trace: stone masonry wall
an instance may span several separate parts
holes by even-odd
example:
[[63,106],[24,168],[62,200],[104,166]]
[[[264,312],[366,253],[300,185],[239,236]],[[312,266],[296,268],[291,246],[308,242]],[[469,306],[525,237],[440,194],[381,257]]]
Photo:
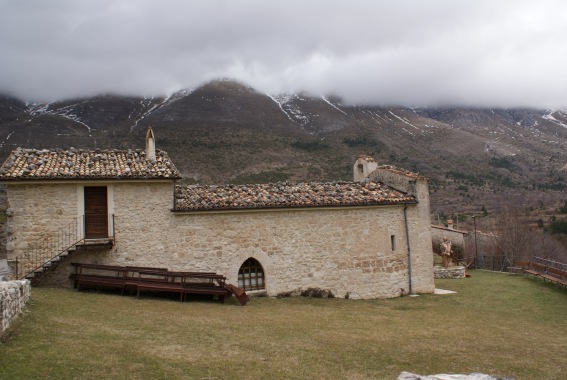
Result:
[[8,328],[11,323],[22,311],[29,300],[31,291],[30,281],[25,280],[23,281],[4,281],[0,282],[0,333],[2,333]]
[[399,190],[404,191],[416,197],[418,201],[418,205],[412,206],[408,205],[407,212],[409,230],[412,261],[412,269],[413,289],[414,293],[430,293],[434,291],[433,276],[433,256],[431,235],[430,212],[430,203],[428,181],[425,177],[420,176],[416,177],[412,177],[397,173],[391,170],[378,168],[370,176],[371,179],[381,181]]
[[449,278],[454,279],[466,278],[465,270],[465,267],[462,266],[446,268],[435,266],[434,269],[434,278],[445,279]]
[[[12,268],[12,273],[16,275],[14,258],[30,249],[39,247],[47,237],[51,237],[62,228],[72,223],[76,226],[77,208],[77,184],[32,184],[28,185],[7,186],[8,202],[6,232],[6,246],[8,263]],[[38,265],[36,262],[19,260],[19,270],[23,272],[33,271]],[[55,244],[51,240],[50,245]]]
[[77,209],[77,184],[35,184],[33,185],[15,185],[8,186],[7,233],[7,257],[9,261],[27,249],[32,247],[46,237],[59,230],[63,227],[74,221],[78,214]]
[[[173,191],[172,183],[115,183],[113,187],[113,201],[116,230],[116,244],[114,249],[106,251],[88,251],[72,257],[70,261],[143,266],[166,267],[171,270],[212,271],[226,275],[229,283],[237,284],[238,269],[246,259],[253,257],[261,263],[266,275],[266,290],[269,295],[312,287],[330,289],[337,297],[362,298],[386,298],[398,296],[409,289],[407,245],[403,212],[404,205],[369,207],[294,209],[263,211],[176,213],[171,212]],[[425,250],[421,242],[423,230],[416,205],[409,205],[407,210],[412,252],[413,287],[415,292],[432,292],[434,288],[430,237]],[[68,265],[61,265],[43,285],[71,286],[68,276],[71,270]],[[391,242],[392,235],[395,241],[394,251]],[[424,229],[429,231],[429,223]]]

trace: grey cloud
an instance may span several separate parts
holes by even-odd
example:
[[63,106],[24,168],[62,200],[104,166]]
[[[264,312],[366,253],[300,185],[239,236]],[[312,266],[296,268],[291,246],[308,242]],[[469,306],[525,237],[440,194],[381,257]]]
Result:
[[529,106],[550,108],[567,106],[567,78],[562,67],[567,60],[567,45],[563,40],[567,32],[567,4],[560,0],[530,1],[462,1],[440,0],[373,1],[291,0],[277,2],[256,0],[226,1],[81,0],[27,1],[0,0],[0,90],[11,92],[27,100],[46,100],[108,92],[152,96],[192,87],[215,77],[233,77],[261,90],[272,93],[304,90],[312,93],[337,94],[349,102],[418,105],[458,104],[496,106]]

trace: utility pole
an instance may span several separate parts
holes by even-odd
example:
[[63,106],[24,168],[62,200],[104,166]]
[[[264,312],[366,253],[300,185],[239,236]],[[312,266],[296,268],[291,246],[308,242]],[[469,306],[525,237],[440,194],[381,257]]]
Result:
[[474,228],[475,248],[475,256],[474,260],[475,264],[475,270],[477,267],[477,257],[478,253],[477,244],[477,236],[476,219],[476,214],[472,216],[473,220]]

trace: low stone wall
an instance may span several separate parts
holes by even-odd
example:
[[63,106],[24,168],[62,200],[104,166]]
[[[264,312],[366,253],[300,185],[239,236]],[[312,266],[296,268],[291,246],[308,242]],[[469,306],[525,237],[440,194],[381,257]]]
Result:
[[451,278],[465,278],[465,267],[462,266],[445,268],[437,266],[435,266],[434,269],[434,278],[436,279]]
[[8,328],[10,324],[21,312],[29,300],[31,292],[31,286],[29,280],[24,280],[22,281],[0,281],[0,333],[2,333]]

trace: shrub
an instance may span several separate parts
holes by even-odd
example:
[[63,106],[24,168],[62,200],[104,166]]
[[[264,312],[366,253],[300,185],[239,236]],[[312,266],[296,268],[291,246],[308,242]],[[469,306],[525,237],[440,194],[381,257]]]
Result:
[[330,290],[318,288],[309,288],[301,292],[301,296],[303,297],[316,298],[334,298],[334,295]]
[[[347,137],[343,138],[342,142],[348,146],[353,148],[358,147],[379,147],[380,143],[374,139],[367,137],[363,136],[359,136],[357,137],[351,138]],[[378,152],[379,154],[379,149]]]
[[301,288],[289,291],[283,292],[276,295],[277,298],[286,298],[299,296],[311,298],[334,298],[334,294],[330,290],[326,289],[316,288],[308,288],[304,290],[303,291]]
[[312,152],[321,150],[329,148],[330,147],[326,144],[322,143],[319,141],[296,141],[292,143],[291,142],[291,146],[298,149],[304,150],[308,152]]

